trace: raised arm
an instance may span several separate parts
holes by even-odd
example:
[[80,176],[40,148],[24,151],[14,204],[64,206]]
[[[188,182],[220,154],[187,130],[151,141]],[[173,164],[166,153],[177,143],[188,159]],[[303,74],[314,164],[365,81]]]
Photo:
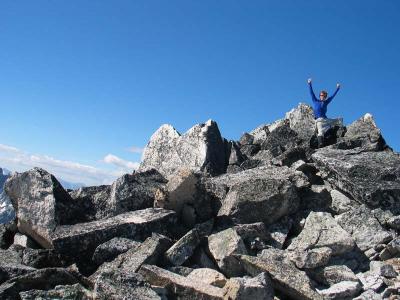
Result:
[[336,95],[340,89],[340,85],[341,84],[337,83],[336,90],[332,96],[328,97],[329,98],[325,101],[328,103],[330,103]]
[[315,95],[312,87],[312,79],[310,79],[312,78],[308,79],[308,82],[310,94],[313,102],[318,101],[318,100]]

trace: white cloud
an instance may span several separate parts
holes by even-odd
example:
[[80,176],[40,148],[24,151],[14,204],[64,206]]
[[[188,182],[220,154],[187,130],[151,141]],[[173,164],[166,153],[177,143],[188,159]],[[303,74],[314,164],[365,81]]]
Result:
[[132,162],[124,160],[112,154],[107,154],[103,159],[104,162],[110,164],[112,164],[119,167],[127,170],[128,171],[136,170],[139,166],[139,163],[135,162]]
[[134,146],[133,146],[128,149],[128,150],[133,153],[142,154],[144,150],[145,149],[140,147]]
[[35,154],[31,154],[11,146],[0,144],[0,165],[12,170],[20,172],[35,167],[40,167],[55,175],[56,177],[73,182],[81,182],[87,185],[109,184],[118,177],[137,168],[138,163],[129,162],[112,155],[107,155],[106,158],[108,157],[107,162],[119,167],[118,169],[108,170],[80,163],[65,160],[61,160],[45,155]]

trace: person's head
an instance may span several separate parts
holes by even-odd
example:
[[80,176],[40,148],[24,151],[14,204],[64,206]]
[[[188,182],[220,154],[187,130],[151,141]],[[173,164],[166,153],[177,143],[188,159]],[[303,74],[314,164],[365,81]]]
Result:
[[328,95],[327,91],[323,90],[322,90],[319,95],[320,100],[322,101],[326,100]]

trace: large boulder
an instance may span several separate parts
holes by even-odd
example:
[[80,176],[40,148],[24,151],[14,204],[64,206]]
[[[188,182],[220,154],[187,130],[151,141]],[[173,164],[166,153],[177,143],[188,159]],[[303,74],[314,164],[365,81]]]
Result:
[[23,173],[15,173],[5,182],[5,190],[12,202],[17,212],[18,228],[21,233],[25,233],[30,236],[43,246],[50,247],[50,235],[58,225],[70,224],[79,220],[81,213],[79,209],[75,206],[72,199],[53,175],[42,169],[35,168]]
[[348,126],[346,132],[344,136],[339,143],[338,147],[347,149],[351,148],[360,147],[364,150],[369,151],[379,151],[388,148],[379,128],[377,127],[372,115],[368,113]]
[[315,291],[311,281],[307,276],[305,272],[298,270],[294,264],[288,259],[282,250],[273,249],[263,250],[261,257],[255,257],[243,255],[238,256],[246,271],[248,273],[252,276],[256,276],[261,273],[265,272],[270,275],[274,289],[291,299],[308,300],[314,300],[318,299],[322,300],[322,297]]
[[222,272],[228,276],[241,276],[243,272],[242,267],[233,256],[235,254],[248,254],[244,243],[241,237],[237,233],[233,228],[229,228],[227,229],[211,235],[208,238],[208,243],[209,251],[212,255],[217,263]]
[[348,150],[338,150],[327,147],[317,151],[312,157],[321,173],[322,176],[336,188],[345,192],[350,195],[359,202],[364,203],[373,208],[380,207],[383,209],[390,210],[396,214],[400,213],[400,155],[391,151],[371,152],[365,152],[360,148]]
[[163,188],[167,181],[160,173],[153,169],[142,172],[135,172],[132,174],[126,174],[118,178],[112,185],[108,185],[88,187],[83,187],[77,190],[70,192],[71,197],[78,203],[85,215],[84,222],[91,221],[114,216],[125,212],[153,207],[156,190]]
[[210,179],[210,181],[207,185],[208,192],[221,201],[221,206],[218,212],[218,216],[225,216],[233,220],[237,223],[244,223],[265,222],[267,225],[273,223],[283,216],[296,212],[300,202],[300,198],[298,192],[300,188],[308,185],[307,178],[303,173],[292,170],[286,167],[265,167],[267,166],[247,170],[234,174],[227,174]]
[[378,245],[383,244],[388,242],[392,239],[392,235],[384,229],[378,221],[373,215],[370,209],[364,205],[357,208],[344,213],[336,217],[337,222],[339,223],[341,227],[349,233],[350,233],[359,248],[363,251],[376,247]]
[[203,124],[197,124],[182,135],[175,130],[171,125],[163,125],[153,134],[143,153],[143,159],[138,170],[145,170],[149,168],[155,168],[162,174],[167,177],[182,167],[190,168],[196,171],[203,171],[215,175],[225,172],[229,156],[227,156],[226,143],[221,135],[216,122],[210,120]]
[[307,218],[303,229],[299,235],[292,241],[288,248],[289,251],[300,252],[317,248],[327,247],[332,250],[332,255],[338,255],[352,250],[355,245],[354,241],[350,234],[345,231],[335,220],[329,213],[319,212],[311,212]]
[[229,279],[224,287],[225,293],[225,299],[246,300],[250,299],[255,300],[274,300],[274,292],[271,281],[269,277],[266,273],[262,273],[257,276],[253,278],[247,278],[233,277]]
[[312,107],[308,105],[303,103],[299,103],[297,107],[286,113],[285,119],[289,120],[290,128],[295,131],[296,131],[299,137],[308,142],[310,141],[315,132],[315,123],[313,111]]
[[189,279],[185,277],[152,265],[144,265],[140,268],[139,272],[151,285],[164,287],[168,290],[169,294],[174,295],[174,298],[182,299],[205,300],[222,300],[224,296],[224,290],[215,286],[207,284],[200,280],[193,280],[193,278]]

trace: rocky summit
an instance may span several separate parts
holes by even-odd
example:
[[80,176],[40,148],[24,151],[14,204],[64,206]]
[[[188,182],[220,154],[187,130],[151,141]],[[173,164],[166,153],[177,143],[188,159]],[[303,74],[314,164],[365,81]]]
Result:
[[0,299],[250,299],[254,300],[269,299],[400,299],[400,156],[387,145],[371,114],[366,114],[346,127],[341,121],[326,133],[326,146],[318,149],[312,110],[308,105],[300,104],[274,123],[261,125],[234,142],[223,138],[216,122],[211,120],[193,127],[182,135],[170,125],[163,125],[152,135],[145,149],[139,169],[131,174],[125,174],[110,185],[84,187],[67,191],[53,175],[39,168],[7,176],[0,208],[7,212],[0,225]]

